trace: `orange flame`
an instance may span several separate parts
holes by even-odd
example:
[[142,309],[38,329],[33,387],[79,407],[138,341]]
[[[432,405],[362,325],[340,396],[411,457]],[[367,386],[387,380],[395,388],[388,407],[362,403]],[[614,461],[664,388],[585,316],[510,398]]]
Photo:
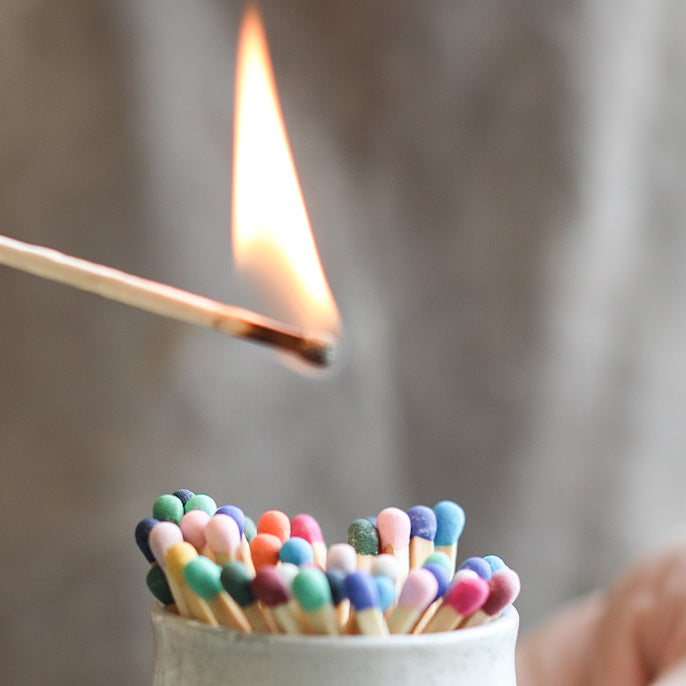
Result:
[[254,7],[249,7],[244,15],[239,40],[236,85],[232,214],[234,259],[238,268],[256,277],[271,299],[278,304],[281,313],[290,323],[311,331],[323,331],[339,334],[340,316],[322,268],[312,234],[280,107],[263,25],[259,14]]

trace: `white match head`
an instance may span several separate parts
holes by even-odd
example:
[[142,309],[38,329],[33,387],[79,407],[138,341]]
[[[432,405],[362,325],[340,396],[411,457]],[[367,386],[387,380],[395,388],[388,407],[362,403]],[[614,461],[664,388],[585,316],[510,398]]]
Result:
[[387,576],[395,582],[400,572],[399,562],[395,556],[384,553],[373,558],[371,566],[371,572],[373,576]]
[[357,554],[353,546],[347,543],[337,543],[330,546],[327,552],[327,560],[326,564],[327,570],[338,569],[348,574],[356,570],[357,566]]
[[180,528],[172,522],[163,521],[155,525],[150,532],[148,542],[151,550],[159,566],[164,570],[166,554],[169,548],[175,544],[183,541],[183,536]]

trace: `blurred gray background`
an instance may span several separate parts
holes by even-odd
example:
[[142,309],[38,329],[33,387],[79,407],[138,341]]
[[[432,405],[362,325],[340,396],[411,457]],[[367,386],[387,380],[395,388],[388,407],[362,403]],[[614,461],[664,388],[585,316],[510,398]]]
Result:
[[[680,527],[684,516],[686,369],[686,5],[678,0],[569,1],[437,0],[399,4],[388,0],[262,2],[284,114],[318,246],[345,322],[349,361],[335,378],[302,378],[251,346],[0,267],[0,474],[0,663],[4,684],[144,684],[150,681],[152,655],[144,561],[133,541],[133,528],[159,494],[184,486],[242,506],[254,516],[271,507],[315,513],[329,542],[343,540],[350,520],[386,508],[456,498],[468,513],[460,556],[497,552],[521,572],[525,589],[518,604],[528,627],[557,604],[610,579],[618,567]],[[4,0],[0,6],[0,232],[238,304],[251,304],[231,265],[229,232],[234,63],[240,1],[123,0],[119,2]]]

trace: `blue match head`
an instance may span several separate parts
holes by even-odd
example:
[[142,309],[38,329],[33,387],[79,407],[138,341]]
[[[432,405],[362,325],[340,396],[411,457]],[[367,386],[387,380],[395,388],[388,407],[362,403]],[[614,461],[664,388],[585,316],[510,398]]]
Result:
[[500,569],[507,568],[507,566],[501,558],[496,555],[487,555],[483,557],[485,561],[486,560],[494,573]]
[[332,569],[325,572],[331,591],[332,601],[335,606],[339,605],[341,601],[346,598],[344,587],[344,582],[346,574],[342,570],[336,569]]
[[146,517],[138,523],[135,529],[135,539],[139,548],[145,557],[150,562],[155,562],[155,558],[149,546],[148,542],[149,534],[153,527],[160,521],[155,518]]
[[435,545],[452,545],[458,540],[464,528],[465,522],[465,515],[464,511],[457,503],[447,500],[443,500],[436,504],[433,509],[436,516],[437,524],[436,535],[434,541]]
[[369,516],[365,516],[364,519],[368,520],[376,529],[377,522],[377,518],[374,514]]
[[314,558],[312,545],[306,539],[297,536],[293,536],[284,542],[279,552],[279,558],[281,562],[288,562],[299,566],[308,563],[312,563]]
[[188,489],[179,489],[174,491],[173,495],[180,499],[183,505],[185,506],[186,502],[196,495],[194,492]]
[[433,510],[426,506],[420,504],[409,509],[407,513],[410,518],[411,526],[411,537],[419,537],[431,541],[435,539],[437,528],[437,519]]
[[349,599],[356,611],[362,611],[369,608],[380,608],[381,601],[378,588],[373,576],[369,573],[364,571],[356,571],[346,576],[344,583],[345,594]]
[[246,518],[244,512],[240,507],[233,505],[222,505],[217,510],[215,514],[226,514],[234,519],[238,527],[241,536],[243,536],[245,530]]
[[436,599],[443,595],[449,588],[451,581],[451,574],[445,566],[439,562],[427,562],[422,566],[431,572],[438,582],[438,589],[434,599]]
[[396,595],[396,589],[395,584],[390,577],[383,575],[373,577],[379,592],[380,604],[381,611],[384,613],[395,599]]
[[486,581],[489,581],[493,573],[493,571],[489,563],[484,558],[475,556],[466,559],[459,567],[460,570],[465,569],[469,569],[473,571]]

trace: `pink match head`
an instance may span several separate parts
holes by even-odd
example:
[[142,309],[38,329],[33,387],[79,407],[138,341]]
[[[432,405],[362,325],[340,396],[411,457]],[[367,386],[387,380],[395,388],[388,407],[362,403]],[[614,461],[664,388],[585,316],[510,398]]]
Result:
[[175,544],[183,541],[183,536],[181,530],[178,525],[168,521],[162,521],[157,524],[151,529],[148,540],[150,548],[159,566],[164,570],[165,568],[165,559],[168,549]]
[[393,581],[396,581],[400,572],[400,566],[397,558],[392,555],[383,553],[374,557],[371,564],[371,572],[373,576],[385,576],[389,578]]
[[317,521],[310,515],[305,513],[301,513],[294,516],[290,522],[291,530],[290,535],[303,538],[312,544],[319,543],[324,541],[321,529]]
[[461,578],[456,578],[445,596],[444,602],[450,605],[460,616],[468,616],[481,608],[489,595],[489,583],[477,575],[476,578],[470,576],[466,576]]
[[326,568],[329,570],[337,569],[347,574],[351,573],[357,569],[357,554],[353,546],[347,543],[337,543],[330,546],[327,552]]
[[383,510],[378,514],[376,524],[379,536],[381,551],[384,552],[387,548],[391,548],[395,551],[409,547],[411,528],[411,521],[409,515],[404,511],[395,507],[390,507]]
[[502,568],[494,573],[489,582],[490,594],[481,609],[489,616],[493,616],[501,612],[505,607],[513,602],[519,594],[521,587],[520,579],[517,573],[511,569],[507,568]]
[[192,544],[198,552],[202,552],[206,544],[205,529],[211,518],[211,516],[204,510],[195,509],[189,511],[183,515],[180,525],[184,540]]
[[231,516],[219,513],[213,516],[207,523],[204,533],[207,543],[212,552],[232,556],[235,554],[239,547],[241,540],[241,534],[237,523]]
[[398,605],[408,606],[418,611],[425,609],[436,597],[438,590],[438,582],[436,576],[426,569],[422,568],[413,568],[409,573],[402,587],[398,600]]
[[283,544],[291,535],[291,525],[288,516],[283,512],[279,510],[268,510],[261,515],[257,523],[257,533],[271,534],[279,538]]

